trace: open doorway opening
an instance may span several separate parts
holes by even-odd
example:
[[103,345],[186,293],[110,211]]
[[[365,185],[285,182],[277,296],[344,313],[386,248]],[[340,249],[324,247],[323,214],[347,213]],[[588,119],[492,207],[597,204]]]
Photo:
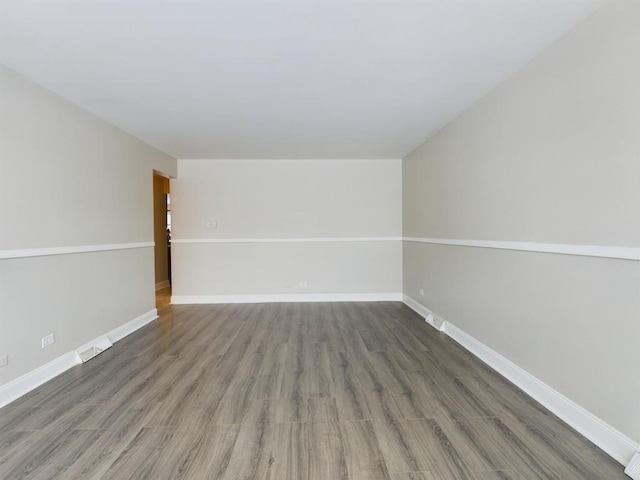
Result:
[[153,180],[154,240],[155,244],[154,254],[155,258],[155,274],[156,308],[160,309],[170,304],[171,290],[171,218],[170,195],[170,186],[169,179],[154,171]]

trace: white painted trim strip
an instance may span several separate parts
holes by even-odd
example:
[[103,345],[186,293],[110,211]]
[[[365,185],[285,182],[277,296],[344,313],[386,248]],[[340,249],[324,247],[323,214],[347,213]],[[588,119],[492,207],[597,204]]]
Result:
[[[453,339],[488,365],[508,379],[530,396],[536,400],[620,463],[626,466],[640,445],[554,389],[451,323],[447,321],[444,324],[444,332]],[[423,317],[432,312],[414,299],[404,294],[404,303]]]
[[65,354],[15,379],[4,385],[0,386],[0,408],[8,404],[71,368],[79,363],[76,352],[72,351]]
[[114,343],[122,339],[158,318],[157,309],[153,309],[126,323],[114,329],[105,335]]
[[[0,408],[10,403],[57,376],[76,365],[81,363],[76,351],[83,351],[85,347],[100,343],[101,339],[104,339],[104,335],[91,341],[79,349],[69,352],[1,386],[0,387]],[[159,317],[155,308],[109,332],[105,335],[113,344]]]
[[295,302],[358,302],[381,301],[402,301],[402,293],[351,293],[343,294],[337,293],[335,294],[272,294],[250,295],[179,295],[171,297],[171,304],[216,304],[239,303],[272,303]]
[[640,247],[607,246],[587,245],[555,244],[528,242],[502,241],[474,240],[445,239],[414,237],[403,237],[403,240],[409,242],[457,246],[461,246],[487,248],[523,251],[572,255],[633,260],[640,261]]
[[172,239],[173,244],[239,243],[316,243],[339,242],[377,242],[400,241],[455,246],[462,246],[546,253],[632,260],[640,261],[640,247],[607,246],[589,245],[555,244],[528,242],[475,240],[429,238],[417,237],[406,237],[393,236],[389,237],[333,237],[301,238],[215,238],[193,239]]
[[138,242],[136,243],[125,243],[78,246],[56,247],[41,248],[10,250],[0,250],[0,260],[7,259],[35,257],[41,256],[62,255],[95,252],[131,249],[152,247],[156,246],[154,242]]
[[442,320],[436,324],[434,313],[429,310],[421,304],[414,300],[410,297],[406,295],[403,295],[403,302],[423,317],[425,321],[438,331],[444,331],[445,327],[445,322]]
[[401,241],[403,237],[397,236],[395,237],[345,237],[291,238],[218,238],[196,239],[172,239],[172,244],[187,244],[218,243],[314,243],[337,242],[374,242],[397,241]]

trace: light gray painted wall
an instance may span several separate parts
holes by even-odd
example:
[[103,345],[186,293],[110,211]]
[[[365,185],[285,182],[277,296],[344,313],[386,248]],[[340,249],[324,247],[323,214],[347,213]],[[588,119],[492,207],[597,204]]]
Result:
[[[210,243],[191,244],[179,243],[180,239],[241,238],[286,238],[399,237],[401,233],[401,160],[179,160],[179,178],[171,181],[173,232],[173,295],[272,294],[317,293],[401,293],[401,242],[309,243],[261,244],[239,243],[228,244]],[[211,221],[217,222],[217,229],[207,229],[206,224]],[[308,287],[299,287],[299,281],[308,281]]]
[[[152,185],[152,169],[176,176],[175,160],[0,65],[0,246],[3,250],[143,242],[153,242]],[[154,279],[153,252],[151,248],[0,260],[0,353],[9,355],[9,365],[0,369],[0,386],[66,353],[154,308]],[[44,350],[40,345],[40,338],[50,333],[55,333],[56,343]]]
[[[403,162],[403,210],[404,236],[439,238],[626,246],[640,246],[640,1],[615,1],[607,4],[408,157]],[[618,260],[463,247],[442,246],[404,242],[404,292],[573,400],[634,440],[640,442],[640,382],[636,381],[640,355],[640,262],[629,260]]]

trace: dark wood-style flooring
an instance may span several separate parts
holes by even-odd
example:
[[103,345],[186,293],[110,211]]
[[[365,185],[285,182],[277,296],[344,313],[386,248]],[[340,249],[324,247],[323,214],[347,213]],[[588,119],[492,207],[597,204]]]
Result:
[[626,479],[621,466],[446,336],[428,326],[404,304],[390,303],[354,303],[169,306],[161,310],[161,318],[126,338],[86,364],[75,367],[0,411],[0,478],[5,479],[154,479],[391,480],[596,479]]

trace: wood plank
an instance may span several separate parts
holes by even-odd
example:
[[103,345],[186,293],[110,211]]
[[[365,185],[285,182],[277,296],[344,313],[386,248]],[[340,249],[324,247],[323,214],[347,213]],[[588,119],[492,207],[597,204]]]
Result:
[[421,462],[425,462],[423,469],[432,472],[439,480],[461,480],[474,479],[471,470],[465,461],[458,445],[454,444],[439,423],[434,419],[417,419],[407,422],[409,433],[420,446],[415,449],[421,453]]
[[309,477],[309,452],[308,448],[309,440],[309,432],[307,423],[295,422],[289,423],[280,423],[276,424],[274,434],[271,457],[270,461],[271,473],[269,478],[278,479],[294,479],[307,480]]
[[396,473],[391,475],[391,480],[436,480],[438,479],[429,472],[407,472],[405,473]]
[[520,473],[509,470],[501,470],[497,471],[489,471],[475,472],[474,476],[476,480],[527,480]]
[[121,411],[119,415],[99,416],[96,422],[90,418],[78,426],[81,430],[85,425],[100,424],[109,425],[104,428],[89,429],[97,434],[91,442],[86,444],[78,457],[68,465],[64,472],[64,476],[71,478],[88,478],[92,477],[100,478],[110,467],[141,431],[148,417],[161,407],[159,403],[152,405],[137,405],[125,411]]
[[269,478],[272,464],[272,457],[275,428],[275,424],[271,423],[261,423],[257,424],[249,423],[241,426],[224,478],[225,480],[264,479]]
[[327,479],[344,480],[348,479],[347,467],[343,445],[338,422],[314,422],[309,424],[309,480],[323,480]]
[[376,435],[371,422],[367,421],[348,421],[340,423],[340,427],[348,473],[350,479],[359,479],[363,478],[372,479],[390,479],[386,464],[380,451]]

